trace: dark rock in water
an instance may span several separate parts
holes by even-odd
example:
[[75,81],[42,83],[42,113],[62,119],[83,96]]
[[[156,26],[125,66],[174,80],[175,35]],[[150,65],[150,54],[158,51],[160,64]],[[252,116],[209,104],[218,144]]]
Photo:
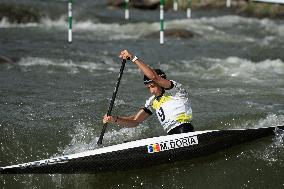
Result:
[[4,17],[8,18],[9,21],[13,23],[22,23],[35,22],[39,22],[41,16],[38,10],[32,7],[21,5],[10,5],[3,3],[1,4],[0,5],[0,19]]
[[137,8],[144,9],[154,9],[158,8],[160,4],[160,0],[135,0],[137,1],[133,1],[133,6]]
[[10,58],[3,56],[0,55],[0,64],[5,63],[14,63]]
[[108,3],[109,6],[120,7],[124,6],[125,0],[109,0]]
[[[166,37],[181,38],[185,39],[194,37],[195,34],[193,32],[183,29],[168,29],[164,31],[165,38]],[[160,31],[158,31],[153,33],[152,33],[145,36],[147,38],[159,38],[160,35]]]
[[[159,4],[160,4],[160,0],[134,0],[129,2],[129,6],[130,6],[141,9],[154,9],[158,8]],[[125,1],[123,0],[109,0],[108,3],[108,5],[116,7],[123,7],[125,3]]]

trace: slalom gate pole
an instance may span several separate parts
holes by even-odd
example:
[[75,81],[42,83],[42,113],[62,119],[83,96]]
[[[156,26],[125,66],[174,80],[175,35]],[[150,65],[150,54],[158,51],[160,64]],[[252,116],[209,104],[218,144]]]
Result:
[[178,10],[178,0],[174,0],[173,6],[173,10],[176,11]]
[[192,0],[188,0],[187,13],[187,18],[191,18],[191,14],[192,4]]
[[231,0],[226,0],[226,7],[231,7]]
[[72,8],[73,0],[69,0],[68,5],[68,18],[69,16],[68,20],[69,24],[68,37],[68,42],[71,43],[72,41]]
[[124,5],[125,11],[125,19],[128,20],[129,18],[129,0],[125,0],[124,4],[125,6]]
[[160,0],[160,44],[164,44],[164,10],[165,0]]

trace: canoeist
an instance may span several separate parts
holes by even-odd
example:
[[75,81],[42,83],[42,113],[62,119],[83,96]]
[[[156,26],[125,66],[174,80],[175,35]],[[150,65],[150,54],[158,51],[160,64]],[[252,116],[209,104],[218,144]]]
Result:
[[192,117],[192,111],[189,100],[187,91],[183,87],[180,83],[172,80],[168,80],[165,73],[159,69],[153,69],[131,53],[127,50],[123,50],[120,54],[119,57],[123,59],[127,59],[133,61],[144,74],[144,83],[149,90],[152,95],[146,102],[145,106],[142,108],[135,114],[131,116],[109,116],[105,115],[103,119],[103,123],[114,123],[128,127],[135,127],[145,120],[155,111],[158,118],[161,124],[168,135],[175,134],[190,132],[194,132],[194,128],[191,123]]

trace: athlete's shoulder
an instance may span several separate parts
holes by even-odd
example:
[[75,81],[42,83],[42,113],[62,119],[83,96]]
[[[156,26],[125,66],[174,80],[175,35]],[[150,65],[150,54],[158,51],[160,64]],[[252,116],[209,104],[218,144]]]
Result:
[[176,81],[172,80],[170,80],[172,84],[171,88],[172,86],[172,88],[177,86],[182,85]]
[[172,84],[171,88],[168,90],[168,92],[174,94],[172,95],[176,94],[180,96],[182,96],[187,95],[187,91],[186,90],[181,83],[177,82],[173,80],[170,80]]
[[154,94],[153,96],[152,96],[146,100],[145,107],[150,106],[151,106],[151,105],[153,102],[155,98]]

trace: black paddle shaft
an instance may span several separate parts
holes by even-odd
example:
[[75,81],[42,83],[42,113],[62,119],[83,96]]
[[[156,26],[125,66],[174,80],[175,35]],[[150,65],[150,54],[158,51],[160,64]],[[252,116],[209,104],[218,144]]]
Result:
[[[122,76],[126,61],[127,60],[123,59],[122,63],[116,84],[112,97],[107,113],[107,116],[111,115],[112,110],[116,96],[116,94],[117,94],[120,83]],[[103,137],[106,130],[107,124],[106,122],[103,126],[99,139],[97,143],[99,145],[103,144],[102,143]]]

